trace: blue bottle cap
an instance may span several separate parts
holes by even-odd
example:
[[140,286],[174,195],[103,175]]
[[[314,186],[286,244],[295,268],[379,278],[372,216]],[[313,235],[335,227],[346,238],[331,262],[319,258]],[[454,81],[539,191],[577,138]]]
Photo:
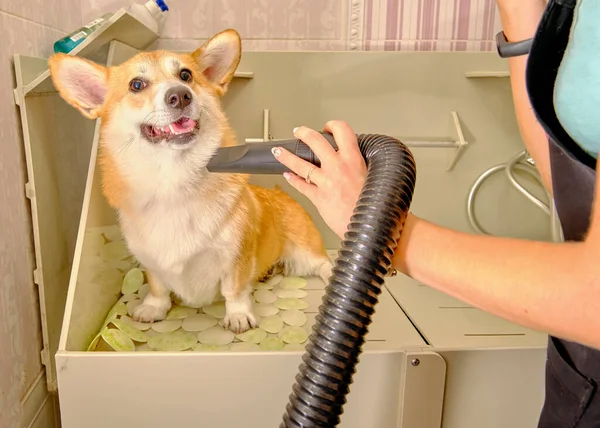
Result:
[[156,4],[158,5],[161,10],[162,11],[164,12],[169,10],[167,5],[164,0],[155,0]]

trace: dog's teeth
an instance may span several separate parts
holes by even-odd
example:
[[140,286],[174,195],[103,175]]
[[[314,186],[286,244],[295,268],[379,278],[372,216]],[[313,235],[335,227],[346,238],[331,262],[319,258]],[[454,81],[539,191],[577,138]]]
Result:
[[171,123],[169,126],[169,128],[171,132],[171,133],[176,134],[176,133]]

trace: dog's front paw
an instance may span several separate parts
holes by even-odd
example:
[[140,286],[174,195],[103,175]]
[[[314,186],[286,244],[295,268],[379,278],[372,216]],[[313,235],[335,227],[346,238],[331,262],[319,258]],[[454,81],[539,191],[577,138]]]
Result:
[[238,334],[242,333],[250,329],[256,328],[258,324],[255,316],[250,312],[239,312],[226,315],[224,319],[224,324],[225,328],[230,330],[235,333]]
[[135,308],[133,312],[133,320],[141,322],[151,322],[164,320],[170,307],[170,300],[153,298],[149,299],[149,295],[144,301],[144,303]]

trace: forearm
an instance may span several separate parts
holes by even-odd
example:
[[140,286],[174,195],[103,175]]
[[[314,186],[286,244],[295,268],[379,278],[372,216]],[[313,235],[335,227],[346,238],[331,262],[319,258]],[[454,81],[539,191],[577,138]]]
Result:
[[[528,55],[508,59],[512,93],[517,122],[526,148],[535,161],[545,186],[548,191],[552,193],[549,153],[549,149],[545,132],[537,120],[531,106],[526,87],[526,70]],[[499,1],[499,10],[502,27],[506,37],[510,42],[525,40],[533,37],[538,25],[546,4],[546,0],[520,0],[518,1]]]
[[486,311],[527,327],[600,348],[600,289],[597,270],[586,249],[586,243],[552,243],[473,235],[442,228],[410,215],[407,223],[394,262],[394,267],[420,282]]

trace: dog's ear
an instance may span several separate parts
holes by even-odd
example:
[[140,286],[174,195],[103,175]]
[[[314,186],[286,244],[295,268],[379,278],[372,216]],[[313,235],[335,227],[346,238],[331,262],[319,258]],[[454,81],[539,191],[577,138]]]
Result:
[[87,118],[94,119],[98,117],[101,108],[104,104],[108,87],[108,72],[107,68],[86,59],[65,54],[59,53],[50,57],[49,62],[49,68],[53,83],[62,98],[70,104],[75,107]]
[[204,75],[211,83],[217,85],[221,90],[221,95],[226,92],[241,59],[241,38],[235,30],[229,29],[219,33],[214,36],[198,49],[191,54],[198,63],[201,68]]

